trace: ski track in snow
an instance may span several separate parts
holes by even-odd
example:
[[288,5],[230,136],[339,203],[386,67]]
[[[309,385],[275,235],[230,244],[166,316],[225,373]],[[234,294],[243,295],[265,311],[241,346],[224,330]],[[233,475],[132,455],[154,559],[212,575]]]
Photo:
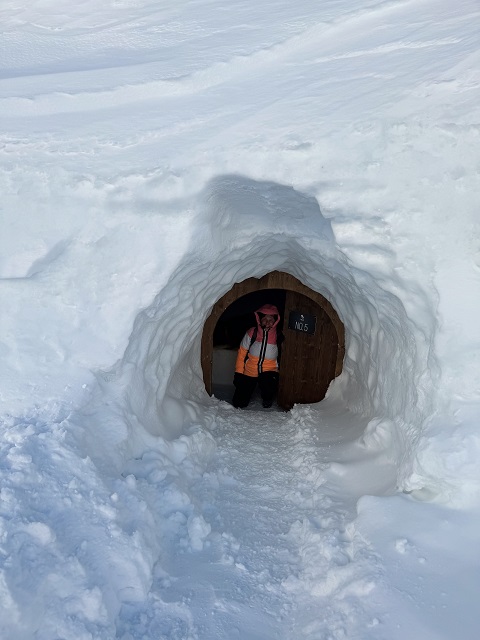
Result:
[[[0,107],[5,117],[10,113],[16,117],[43,116],[63,113],[86,112],[93,110],[118,108],[146,101],[185,96],[207,91],[220,84],[233,82],[261,75],[267,76],[273,65],[294,63],[296,57],[309,58],[308,50],[312,52],[310,64],[319,64],[336,60],[390,53],[403,50],[446,46],[459,43],[460,39],[450,36],[436,40],[418,41],[400,41],[351,52],[317,57],[313,52],[317,50],[319,41],[325,47],[351,36],[355,39],[359,30],[373,30],[391,14],[394,21],[396,12],[408,10],[408,4],[416,5],[413,0],[384,0],[371,6],[347,12],[333,20],[305,27],[302,32],[247,55],[239,55],[223,62],[214,63],[203,69],[156,81],[134,80],[135,75],[147,78],[162,72],[152,63],[147,64],[143,73],[141,63],[127,82],[110,88],[106,91],[85,92],[75,88],[75,73],[55,74],[56,87],[52,92],[44,93],[42,88],[52,80],[48,77],[34,78],[30,94],[22,98],[8,96],[9,86],[17,87],[10,78],[5,82],[6,92],[0,101]],[[101,87],[113,76],[110,68],[106,74],[101,72]],[[113,77],[122,76],[122,69],[130,70],[128,66],[116,68]],[[90,84],[98,71],[80,71],[79,74],[90,74]],[[28,87],[28,79],[21,77],[22,87]],[[101,38],[98,44],[101,49]]]

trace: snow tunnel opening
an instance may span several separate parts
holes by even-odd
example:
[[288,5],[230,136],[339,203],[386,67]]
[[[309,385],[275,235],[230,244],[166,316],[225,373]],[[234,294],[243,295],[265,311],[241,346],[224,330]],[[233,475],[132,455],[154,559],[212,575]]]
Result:
[[396,433],[404,445],[397,452],[399,467],[404,467],[413,454],[431,405],[434,390],[430,364],[434,327],[419,326],[417,311],[426,302],[418,296],[412,305],[411,281],[402,282],[393,266],[390,281],[382,271],[381,278],[367,265],[355,265],[337,242],[330,221],[323,216],[316,198],[287,186],[238,176],[220,176],[209,183],[204,192],[184,205],[186,210],[195,212],[189,231],[191,240],[173,272],[169,274],[152,304],[137,316],[128,347],[116,368],[117,380],[121,378],[122,412],[127,424],[125,434],[127,440],[142,426],[148,433],[171,439],[177,438],[193,424],[204,424],[206,413],[218,400],[208,397],[202,367],[202,337],[214,307],[235,285],[251,278],[258,280],[274,272],[287,273],[333,305],[344,329],[344,362],[328,391],[325,405],[342,407],[344,411],[362,416],[362,420],[381,423]]
[[[215,304],[205,325],[202,337],[202,370],[206,391],[217,398],[231,402],[234,390],[233,378],[239,345],[247,330],[256,325],[255,310],[266,304],[273,304],[281,315],[277,331],[281,337],[278,352],[279,376],[276,403],[281,409],[288,411],[296,404],[307,404],[319,402],[324,399],[330,384],[341,372],[343,365],[345,331],[343,324],[331,303],[322,295],[310,289],[291,274],[275,271],[259,279],[251,278],[237,284]],[[259,395],[258,384],[253,399]]]

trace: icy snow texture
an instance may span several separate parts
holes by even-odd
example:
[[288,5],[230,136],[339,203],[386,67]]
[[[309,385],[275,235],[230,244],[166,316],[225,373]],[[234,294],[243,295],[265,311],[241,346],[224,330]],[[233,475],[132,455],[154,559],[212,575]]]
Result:
[[[353,637],[383,640],[477,638],[478,559],[469,553],[478,538],[480,338],[479,203],[480,199],[478,6],[473,0],[409,2],[362,1],[358,6],[343,0],[287,2],[159,2],[34,0],[26,6],[3,0],[0,72],[1,147],[0,330],[2,433],[0,444],[0,596],[8,615],[0,618],[2,635],[20,640],[154,637],[219,640],[229,631],[245,639]],[[237,413],[205,395],[199,363],[201,331],[212,306],[234,283],[276,269],[288,271],[330,299],[346,326],[347,349],[344,370],[318,407],[296,407],[289,415]],[[378,497],[401,488],[408,496]]]

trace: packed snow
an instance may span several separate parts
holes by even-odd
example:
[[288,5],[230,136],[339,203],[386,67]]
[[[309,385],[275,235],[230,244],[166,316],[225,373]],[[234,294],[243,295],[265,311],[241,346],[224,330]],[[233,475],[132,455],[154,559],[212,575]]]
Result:
[[[68,0],[3,0],[1,13],[0,144],[0,321],[0,638],[7,640],[447,640],[479,638],[480,536],[480,249],[480,74],[479,7],[475,0],[252,1]],[[238,282],[277,270],[289,273],[330,301],[346,327],[346,352],[343,369],[321,403],[264,410],[256,399],[244,412],[205,392],[200,361],[201,333],[215,303]]]

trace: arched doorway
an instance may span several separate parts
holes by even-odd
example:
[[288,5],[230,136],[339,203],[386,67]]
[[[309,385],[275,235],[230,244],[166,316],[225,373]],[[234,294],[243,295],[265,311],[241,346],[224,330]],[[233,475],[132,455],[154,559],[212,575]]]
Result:
[[241,298],[258,291],[273,290],[284,293],[284,312],[283,329],[285,340],[282,346],[282,356],[279,391],[277,401],[282,408],[289,410],[296,403],[313,403],[323,399],[330,383],[342,370],[345,347],[344,326],[330,302],[320,294],[310,289],[289,273],[274,271],[260,278],[250,278],[240,283],[236,283],[228,293],[218,300],[205,324],[202,339],[201,361],[204,381],[207,392],[212,396],[213,388],[213,361],[214,333],[219,320],[229,307]]

